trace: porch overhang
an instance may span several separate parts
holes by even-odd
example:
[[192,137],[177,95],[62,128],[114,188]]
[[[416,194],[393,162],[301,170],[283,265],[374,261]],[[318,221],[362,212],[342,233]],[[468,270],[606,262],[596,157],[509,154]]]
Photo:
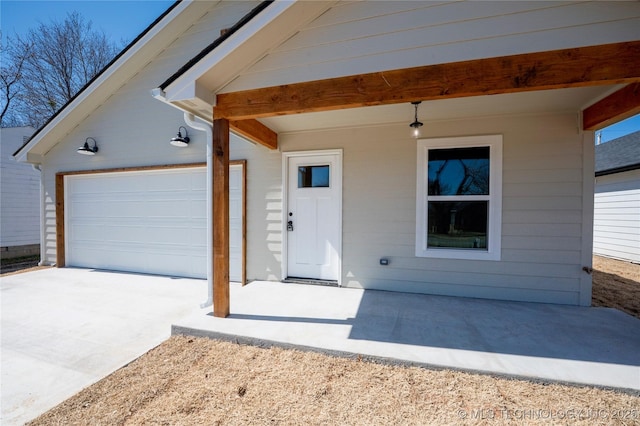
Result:
[[[229,120],[231,131],[271,149],[277,149],[277,132],[292,130],[286,123],[304,114],[342,112],[342,116],[355,118],[362,113],[342,111],[374,106],[386,107],[385,115],[393,123],[393,117],[400,116],[400,108],[392,109],[394,105],[406,105],[414,101],[435,101],[460,99],[460,106],[469,98],[508,95],[527,104],[527,94],[566,89],[584,89],[574,104],[564,107],[586,112],[582,130],[595,130],[640,112],[640,41],[626,42],[473,60],[349,76],[232,92],[224,92],[224,86],[229,79],[223,71],[227,60],[232,60],[237,53],[208,57],[197,64],[198,71],[190,71],[177,78],[167,90],[155,89],[156,97],[182,110],[198,114],[201,118],[209,122],[215,117]],[[299,118],[299,122],[319,121]],[[255,29],[248,34],[253,35],[260,33]],[[251,63],[245,55],[244,64]]]
[[[357,75],[235,92],[217,94],[214,115],[232,120],[262,119],[297,114],[396,104],[504,94],[513,94],[548,90],[591,87],[602,87],[604,92],[609,91],[611,85],[631,85],[616,95],[613,101],[624,98],[624,105],[601,110],[598,124],[590,123],[584,129],[593,130],[594,126],[602,125],[624,115],[629,115],[640,108],[640,92],[637,84],[640,80],[640,41],[635,41],[466,61]],[[580,110],[598,101],[599,94],[589,103],[582,106]]]
[[[205,58],[164,88],[157,89],[156,97],[176,107],[193,113],[210,122],[218,123],[220,132],[214,133],[213,145],[223,147],[217,150],[221,153],[228,151],[228,141],[224,134],[229,129],[275,150],[278,144],[268,145],[260,133],[276,135],[275,131],[290,131],[282,121],[294,117],[305,120],[304,116],[341,112],[350,120],[363,113],[365,107],[392,108],[396,111],[414,101],[430,101],[434,104],[465,101],[469,99],[489,100],[497,96],[524,98],[542,93],[556,92],[545,101],[550,104],[561,97],[558,91],[580,92],[565,109],[579,112],[626,86],[640,83],[640,41],[635,41],[480,59],[393,70],[230,92],[223,90],[233,75],[225,68],[236,54],[241,55],[240,68],[246,67],[261,56],[253,44],[254,39],[265,24],[261,24],[246,35],[247,49],[236,39],[238,52],[226,47],[218,54]],[[214,237],[214,249],[211,254],[218,264],[228,264],[228,254],[223,253],[228,244],[227,204],[213,201],[213,226],[225,228],[225,232]],[[213,292],[219,295],[214,303],[214,315],[223,317],[229,314],[228,275],[214,273]],[[213,200],[224,200],[228,195],[228,186],[220,183],[213,188]],[[270,24],[292,9],[278,2],[279,15],[271,18]],[[222,158],[213,166],[221,173],[228,168],[228,160]],[[294,3],[313,15],[305,1]],[[616,109],[604,119],[611,119],[621,113]],[[189,108],[188,101],[201,106],[197,111]],[[320,128],[314,123],[302,130],[314,130]],[[194,97],[181,99],[186,93]],[[640,105],[637,99],[631,104]]]

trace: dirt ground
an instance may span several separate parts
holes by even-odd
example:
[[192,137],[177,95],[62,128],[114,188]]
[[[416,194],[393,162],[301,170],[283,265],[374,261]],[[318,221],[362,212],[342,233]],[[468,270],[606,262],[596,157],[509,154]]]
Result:
[[[446,370],[438,370],[377,364],[356,359],[337,358],[315,353],[275,348],[268,349],[200,338],[174,336],[132,363],[81,392],[35,420],[30,425],[200,425],[423,425],[440,424],[640,424],[640,395],[583,386],[573,386],[504,378]],[[594,305],[615,307],[636,316],[639,312],[640,266],[597,257],[594,261]]]
[[594,256],[593,263],[593,277],[592,306],[614,307],[640,319],[640,265],[598,256]]
[[0,277],[26,272],[39,269],[45,268],[45,266],[38,266],[40,258],[39,254],[32,256],[25,256],[16,258],[4,259],[0,259]]

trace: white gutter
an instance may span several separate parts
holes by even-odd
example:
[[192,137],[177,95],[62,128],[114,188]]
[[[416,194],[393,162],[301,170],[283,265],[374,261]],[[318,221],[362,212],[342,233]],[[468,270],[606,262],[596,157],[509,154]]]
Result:
[[199,306],[202,308],[212,306],[213,302],[213,262],[211,254],[213,249],[213,236],[212,221],[213,217],[212,206],[212,182],[213,178],[212,163],[212,126],[207,123],[201,122],[196,120],[193,114],[186,112],[184,114],[184,121],[191,128],[206,132],[206,177],[207,181],[206,186],[206,194],[207,248],[207,278],[208,296],[206,301]]

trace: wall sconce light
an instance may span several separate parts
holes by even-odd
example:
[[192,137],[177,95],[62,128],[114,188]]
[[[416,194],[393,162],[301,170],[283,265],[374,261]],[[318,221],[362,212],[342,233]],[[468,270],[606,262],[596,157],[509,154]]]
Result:
[[415,138],[419,137],[420,133],[419,129],[423,126],[422,122],[418,121],[418,105],[421,104],[421,101],[414,101],[416,102],[411,102],[413,106],[414,104],[415,110],[415,115],[414,122],[411,123],[410,126],[413,130],[413,137]]
[[[188,136],[187,130],[184,126],[180,126],[176,137],[173,137],[170,142],[171,145],[179,147],[187,147],[190,140]],[[180,129],[184,129],[185,134],[184,138],[181,133]]]
[[[95,139],[91,137],[87,137],[85,141],[84,145],[80,147],[77,149],[77,153],[91,156],[95,155],[98,151],[97,143]],[[93,141],[93,147],[90,146],[89,143],[90,140]]]

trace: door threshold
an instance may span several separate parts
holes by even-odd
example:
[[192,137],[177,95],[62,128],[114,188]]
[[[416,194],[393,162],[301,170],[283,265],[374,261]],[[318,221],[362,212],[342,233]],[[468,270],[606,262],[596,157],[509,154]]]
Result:
[[335,287],[339,287],[338,281],[334,280],[310,279],[311,278],[288,277],[281,282],[285,283],[306,284],[311,285],[315,285]]

